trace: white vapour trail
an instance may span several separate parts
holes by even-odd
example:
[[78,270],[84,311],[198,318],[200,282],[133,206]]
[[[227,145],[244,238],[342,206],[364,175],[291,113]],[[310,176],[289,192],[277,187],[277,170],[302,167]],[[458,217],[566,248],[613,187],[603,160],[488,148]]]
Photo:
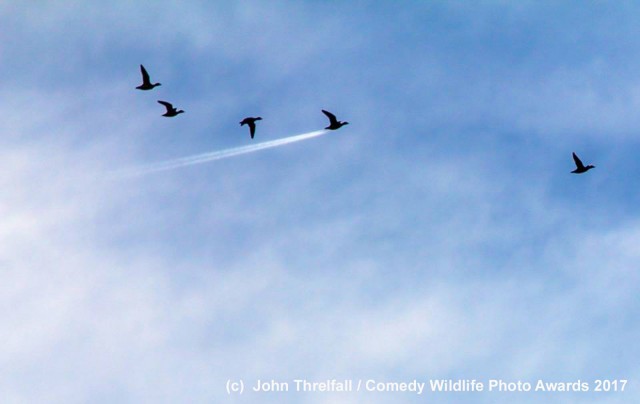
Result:
[[232,148],[191,156],[170,160],[130,169],[116,173],[115,177],[133,177],[161,171],[165,171],[187,166],[204,163],[231,157],[288,144],[316,137],[328,133],[327,129],[311,132],[256,144]]

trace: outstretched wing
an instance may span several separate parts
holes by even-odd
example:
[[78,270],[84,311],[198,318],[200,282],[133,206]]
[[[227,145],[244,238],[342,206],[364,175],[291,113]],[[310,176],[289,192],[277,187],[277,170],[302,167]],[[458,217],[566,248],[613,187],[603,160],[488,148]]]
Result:
[[575,153],[574,151],[572,154],[575,163],[578,169],[583,169],[585,168],[582,162]]
[[254,121],[250,121],[249,120],[248,125],[250,129],[250,133],[252,140],[254,137],[256,126]]
[[148,72],[146,70],[143,65],[140,65],[140,69],[142,74],[143,83],[148,84],[150,84],[150,80]]
[[173,109],[173,105],[171,103],[164,101],[158,100],[157,102],[163,105],[167,108],[167,112],[168,111]]
[[331,124],[337,123],[337,119],[335,115],[325,110],[322,110],[322,111],[329,119]]

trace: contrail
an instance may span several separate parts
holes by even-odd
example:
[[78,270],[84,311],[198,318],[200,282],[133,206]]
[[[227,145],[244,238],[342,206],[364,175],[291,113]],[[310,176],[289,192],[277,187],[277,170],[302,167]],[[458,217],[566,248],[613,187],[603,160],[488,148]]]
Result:
[[196,155],[154,163],[117,172],[114,177],[118,178],[139,176],[156,172],[170,170],[187,166],[194,165],[227,158],[254,152],[261,150],[280,146],[324,135],[329,132],[326,130],[320,130],[311,132],[245,146],[232,148]]

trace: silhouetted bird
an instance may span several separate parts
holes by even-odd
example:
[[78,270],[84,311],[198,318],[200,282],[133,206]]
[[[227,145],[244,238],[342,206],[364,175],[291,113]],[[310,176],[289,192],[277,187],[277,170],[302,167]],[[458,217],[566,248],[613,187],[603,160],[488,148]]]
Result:
[[141,90],[150,90],[157,86],[158,86],[162,85],[160,83],[156,83],[152,84],[150,81],[149,75],[143,65],[140,65],[140,69],[142,74],[143,83],[139,86],[135,88]]
[[158,100],[157,102],[165,106],[166,107],[166,111],[164,115],[162,116],[169,117],[173,117],[179,114],[184,112],[183,110],[179,110],[175,109],[171,103],[164,101]]
[[330,125],[324,129],[334,130],[338,129],[343,126],[348,124],[348,122],[342,122],[337,120],[335,115],[325,110],[321,111],[328,117],[330,121]]
[[582,162],[575,153],[575,152],[572,153],[574,161],[576,165],[576,169],[570,173],[574,173],[579,174],[584,173],[593,168],[595,168],[595,166],[591,165],[584,166]]
[[246,123],[249,127],[250,131],[250,135],[253,140],[256,128],[255,121],[262,120],[262,118],[260,117],[248,117],[243,119],[240,123],[241,126],[245,125]]

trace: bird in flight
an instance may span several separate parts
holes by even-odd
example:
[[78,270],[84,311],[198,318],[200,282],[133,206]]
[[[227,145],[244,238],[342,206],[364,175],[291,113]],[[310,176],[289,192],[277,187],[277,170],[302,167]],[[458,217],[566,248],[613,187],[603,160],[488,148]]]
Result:
[[321,111],[328,117],[330,121],[330,125],[324,129],[334,130],[338,129],[343,126],[348,124],[348,122],[342,122],[337,120],[335,115],[325,110]]
[[142,64],[141,66],[140,64],[141,75],[142,74],[143,83],[139,86],[136,87],[136,89],[143,90],[150,90],[157,86],[158,86],[162,85],[159,83],[155,83],[153,84],[150,82],[150,78],[148,73]]
[[184,112],[183,110],[179,110],[175,109],[171,103],[164,101],[158,100],[157,102],[165,106],[166,107],[166,111],[164,115],[162,116],[169,117],[173,117],[179,114]]
[[263,119],[260,117],[248,117],[243,119],[240,123],[241,126],[245,125],[246,123],[249,127],[250,131],[250,135],[253,140],[255,133],[255,131],[256,127],[255,122]]
[[584,166],[584,165],[577,155],[576,156],[575,152],[572,153],[574,162],[575,162],[576,168],[575,170],[571,171],[571,173],[579,174],[584,173],[593,168],[595,168],[595,166],[591,165]]

